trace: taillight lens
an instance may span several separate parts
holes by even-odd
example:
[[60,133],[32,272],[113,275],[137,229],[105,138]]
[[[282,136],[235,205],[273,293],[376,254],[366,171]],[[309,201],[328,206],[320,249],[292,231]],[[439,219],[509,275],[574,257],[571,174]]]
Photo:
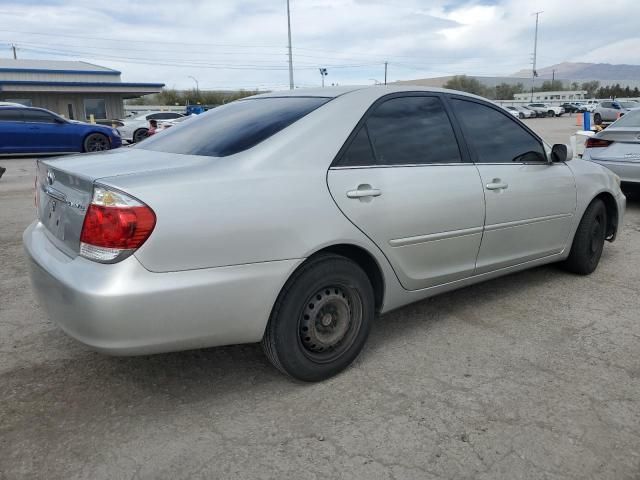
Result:
[[80,254],[85,257],[99,262],[110,263],[121,260],[131,254],[147,240],[155,227],[156,217],[152,209],[139,201],[123,193],[96,186],[94,190],[92,201],[86,213],[81,235]]
[[612,141],[596,138],[592,137],[587,139],[585,144],[585,148],[591,148],[606,147],[613,143]]

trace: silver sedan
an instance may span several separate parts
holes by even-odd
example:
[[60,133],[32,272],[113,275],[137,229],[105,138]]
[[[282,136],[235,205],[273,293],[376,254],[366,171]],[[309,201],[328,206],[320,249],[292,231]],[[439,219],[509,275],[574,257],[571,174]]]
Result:
[[619,176],[623,182],[634,184],[640,184],[640,109],[630,111],[604,130],[586,140],[585,151],[582,158],[586,160],[590,160],[608,168]]
[[560,262],[571,272],[588,275],[597,267],[605,240],[613,241],[622,222],[625,204],[617,175],[595,163],[569,159],[566,145],[547,146],[534,132],[503,109],[479,97],[452,91],[411,87],[356,87],[271,93],[237,101],[215,109],[165,131],[130,149],[38,161],[36,197],[38,218],[23,234],[36,296],[51,318],[69,335],[104,353],[130,355],[261,341],[267,356],[280,371],[303,381],[322,380],[346,368],[361,351],[375,316],[433,295],[542,264]]

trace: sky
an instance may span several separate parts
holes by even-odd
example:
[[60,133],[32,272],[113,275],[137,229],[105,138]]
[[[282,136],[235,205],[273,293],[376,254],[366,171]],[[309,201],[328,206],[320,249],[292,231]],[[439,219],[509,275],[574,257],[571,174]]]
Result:
[[[458,74],[499,76],[508,75],[531,66],[534,39],[535,11],[541,11],[538,50],[538,68],[567,61],[640,64],[640,0],[627,0],[290,0],[295,87],[313,87],[321,84],[320,66],[327,69],[326,84],[371,84],[384,81],[384,61],[388,62],[388,81],[403,80]],[[0,55],[8,58],[12,55],[10,45],[16,44],[18,58],[73,60],[82,60],[120,70],[124,82],[163,82],[170,88],[193,88],[198,83],[200,89],[231,89],[238,88],[272,90],[288,88],[287,26],[286,0],[151,0],[147,1],[115,0],[100,2],[81,0],[0,0]]]

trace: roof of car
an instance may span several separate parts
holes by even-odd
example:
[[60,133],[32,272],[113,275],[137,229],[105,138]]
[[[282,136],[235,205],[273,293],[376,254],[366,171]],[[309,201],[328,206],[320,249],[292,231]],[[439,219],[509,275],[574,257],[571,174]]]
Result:
[[274,91],[249,97],[248,98],[290,97],[315,97],[334,98],[356,91],[361,91],[366,90],[379,93],[381,95],[386,94],[406,92],[420,92],[451,93],[481,99],[485,101],[488,99],[464,92],[434,87],[429,87],[413,85],[400,84],[390,84],[388,85],[362,86],[345,86],[318,88],[301,89]]

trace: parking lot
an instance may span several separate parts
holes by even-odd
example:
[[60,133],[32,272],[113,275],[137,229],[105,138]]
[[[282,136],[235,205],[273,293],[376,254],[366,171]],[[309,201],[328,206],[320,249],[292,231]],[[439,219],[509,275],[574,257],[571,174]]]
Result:
[[[290,382],[269,364],[256,344],[132,358],[112,358],[91,351],[68,337],[47,319],[32,297],[21,246],[21,233],[34,217],[33,194],[34,159],[0,159],[7,171],[0,184],[0,478],[95,479],[163,478],[280,479],[360,478],[383,479],[639,479],[640,471],[640,194],[630,195],[621,235],[615,243],[607,244],[598,270],[587,278],[568,274],[554,266],[545,266],[449,293],[391,312],[376,321],[366,348],[352,367],[336,377],[316,385]],[[550,143],[565,142],[575,129],[575,117],[525,120]]]

